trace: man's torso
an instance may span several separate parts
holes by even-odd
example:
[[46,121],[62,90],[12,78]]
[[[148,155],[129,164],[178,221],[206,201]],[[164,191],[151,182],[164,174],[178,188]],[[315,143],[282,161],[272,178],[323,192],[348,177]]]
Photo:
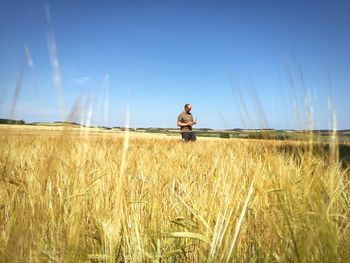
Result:
[[[192,122],[193,120],[192,114],[191,113],[181,112],[178,117],[178,121],[185,123]],[[192,131],[192,126],[187,126],[183,127],[179,127],[181,128],[181,133],[185,132],[189,132]]]

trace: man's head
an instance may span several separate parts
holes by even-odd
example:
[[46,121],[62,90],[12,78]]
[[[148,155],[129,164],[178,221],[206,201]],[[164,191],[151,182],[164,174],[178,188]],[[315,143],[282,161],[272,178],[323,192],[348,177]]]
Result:
[[186,113],[189,113],[190,112],[192,107],[191,104],[187,103],[188,104],[185,104],[184,108]]

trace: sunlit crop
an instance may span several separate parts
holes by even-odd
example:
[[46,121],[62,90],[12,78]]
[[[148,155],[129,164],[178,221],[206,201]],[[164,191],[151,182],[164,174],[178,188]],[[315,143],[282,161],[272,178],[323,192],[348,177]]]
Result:
[[183,143],[176,137],[145,137],[128,134],[73,132],[68,129],[54,132],[49,129],[39,131],[23,130],[22,134],[15,130],[1,129],[0,138],[0,262],[224,262],[334,262],[345,261],[350,258],[350,171],[340,163],[336,154],[319,150],[296,142],[282,142],[230,139],[200,139],[195,143]]

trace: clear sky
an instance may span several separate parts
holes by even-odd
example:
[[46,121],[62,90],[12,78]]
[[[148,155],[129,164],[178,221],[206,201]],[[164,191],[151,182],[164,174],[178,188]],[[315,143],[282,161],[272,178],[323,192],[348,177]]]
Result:
[[[87,123],[89,118],[92,125],[125,126],[127,107],[129,107],[130,127],[176,127],[176,119],[186,102],[191,102],[193,115],[198,118],[198,127],[221,128],[262,128],[291,129],[306,128],[306,116],[311,112],[314,129],[330,129],[329,97],[331,97],[336,115],[338,129],[350,128],[349,100],[350,92],[350,1],[203,1],[162,0],[94,1],[35,1],[1,0],[0,5],[0,118],[6,118],[10,116],[22,64],[25,58],[23,77],[12,118],[29,121],[46,121],[69,120]],[[61,82],[54,82],[53,77],[60,78]]]

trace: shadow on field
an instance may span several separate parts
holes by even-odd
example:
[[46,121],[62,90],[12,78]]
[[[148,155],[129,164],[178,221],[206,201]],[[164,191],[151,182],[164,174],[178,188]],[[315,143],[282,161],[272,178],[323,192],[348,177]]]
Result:
[[[282,153],[293,157],[298,164],[301,160],[301,156],[305,154],[309,151],[309,147],[308,145],[286,144],[277,147],[277,150]],[[339,144],[337,150],[339,154],[339,161],[341,164],[342,168],[347,169],[345,168],[350,168],[350,145],[344,144]],[[316,144],[314,145],[313,146],[313,155],[323,158],[327,161],[330,158],[331,154],[331,148],[329,144]]]

